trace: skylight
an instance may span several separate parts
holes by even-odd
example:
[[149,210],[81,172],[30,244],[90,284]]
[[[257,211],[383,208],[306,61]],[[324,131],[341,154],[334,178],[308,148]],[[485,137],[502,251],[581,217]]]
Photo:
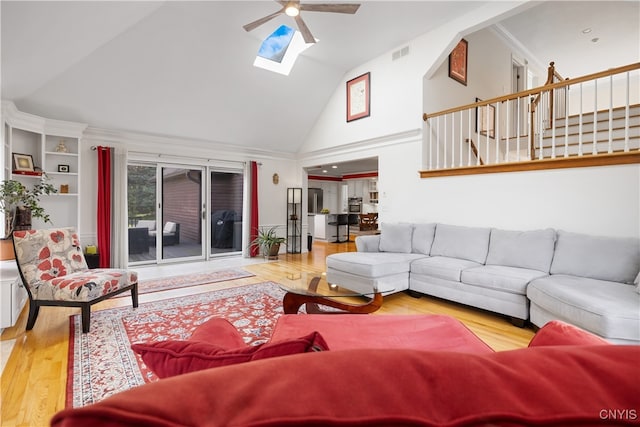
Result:
[[283,25],[278,28],[268,37],[262,43],[257,56],[254,62],[254,66],[285,75],[289,74],[299,54],[308,48],[312,43],[308,44],[304,42],[302,35],[297,31],[285,25]]

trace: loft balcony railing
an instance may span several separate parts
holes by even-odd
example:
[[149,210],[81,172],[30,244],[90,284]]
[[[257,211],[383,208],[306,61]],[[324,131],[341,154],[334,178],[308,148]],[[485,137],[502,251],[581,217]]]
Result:
[[577,78],[563,79],[550,64],[547,83],[540,87],[422,116],[425,123],[425,170],[419,172],[422,177],[483,173],[635,163],[640,163],[640,62]]

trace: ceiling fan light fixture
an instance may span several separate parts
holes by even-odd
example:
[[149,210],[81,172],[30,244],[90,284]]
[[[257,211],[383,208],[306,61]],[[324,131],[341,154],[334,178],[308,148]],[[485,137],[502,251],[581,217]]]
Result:
[[296,5],[290,4],[285,9],[286,16],[287,15],[291,17],[295,17],[298,16],[300,12],[298,7]]

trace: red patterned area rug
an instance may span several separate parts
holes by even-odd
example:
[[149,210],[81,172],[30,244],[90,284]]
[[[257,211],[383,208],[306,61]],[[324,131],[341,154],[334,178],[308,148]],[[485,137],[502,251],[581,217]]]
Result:
[[[139,294],[149,293],[194,286],[249,277],[251,277],[255,275],[243,269],[237,269],[228,269],[216,271],[158,278],[138,281]],[[120,295],[120,297],[127,296],[131,296],[128,292]]]
[[83,335],[80,314],[70,316],[70,332],[66,407],[80,407],[96,402],[114,394],[158,379],[130,348],[132,343],[175,339],[180,340],[188,339],[196,327],[212,317],[221,317],[230,321],[243,336],[246,343],[254,345],[267,341],[278,317],[283,314],[282,299],[285,293],[274,281],[255,284],[142,304],[138,308],[122,307],[91,312],[91,332]]

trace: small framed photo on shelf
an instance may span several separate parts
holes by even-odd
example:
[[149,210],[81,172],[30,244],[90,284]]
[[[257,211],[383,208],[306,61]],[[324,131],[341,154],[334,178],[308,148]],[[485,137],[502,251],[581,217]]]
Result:
[[58,172],[65,173],[69,173],[70,169],[69,170],[69,165],[59,164],[58,167]]
[[347,116],[346,121],[348,122],[370,116],[370,73],[368,72],[346,82],[346,87],[347,91],[346,95],[347,101]]
[[34,165],[32,156],[28,154],[13,153],[14,169],[15,171],[30,172],[34,172]]

